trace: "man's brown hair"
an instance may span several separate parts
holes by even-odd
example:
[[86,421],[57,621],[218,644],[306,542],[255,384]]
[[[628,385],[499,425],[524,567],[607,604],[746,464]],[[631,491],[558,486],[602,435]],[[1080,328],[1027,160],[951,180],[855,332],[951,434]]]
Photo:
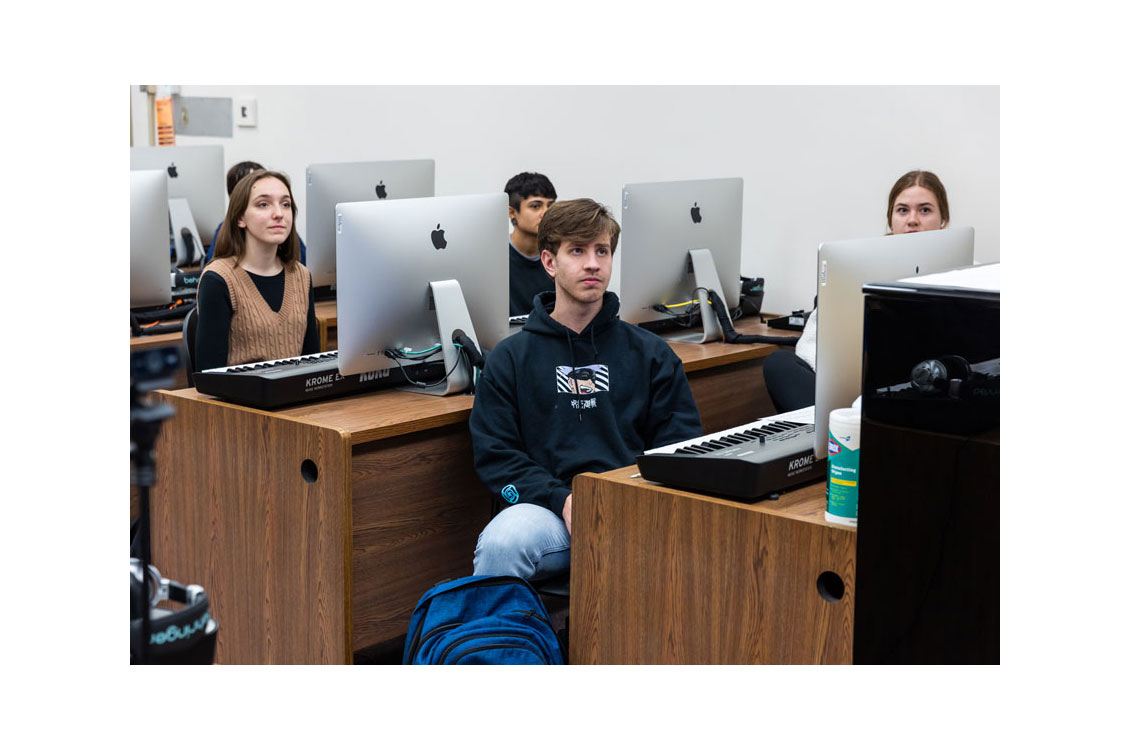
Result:
[[609,235],[611,252],[615,253],[621,228],[607,207],[588,198],[556,202],[546,211],[541,220],[538,231],[538,250],[546,250],[555,255],[562,242],[569,241],[589,243],[606,233]]

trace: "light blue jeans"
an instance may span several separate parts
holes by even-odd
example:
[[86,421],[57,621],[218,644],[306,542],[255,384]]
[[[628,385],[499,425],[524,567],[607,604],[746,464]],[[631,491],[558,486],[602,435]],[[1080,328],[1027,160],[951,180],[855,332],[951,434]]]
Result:
[[568,571],[570,566],[570,536],[562,519],[549,509],[529,503],[520,503],[506,508],[493,518],[480,534],[474,557],[474,575],[508,575],[530,580],[549,578]]

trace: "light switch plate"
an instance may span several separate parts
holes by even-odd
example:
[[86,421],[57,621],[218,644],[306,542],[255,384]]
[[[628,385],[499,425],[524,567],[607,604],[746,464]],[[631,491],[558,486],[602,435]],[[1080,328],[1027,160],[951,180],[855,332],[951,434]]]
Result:
[[235,99],[235,120],[238,126],[243,127],[257,127],[257,103],[256,99],[248,97],[244,97]]

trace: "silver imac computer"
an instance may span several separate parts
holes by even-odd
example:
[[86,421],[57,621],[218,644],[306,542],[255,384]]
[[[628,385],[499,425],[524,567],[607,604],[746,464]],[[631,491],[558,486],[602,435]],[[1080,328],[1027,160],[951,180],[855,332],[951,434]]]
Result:
[[[705,342],[722,338],[721,329],[713,315],[691,315],[691,310],[710,310],[705,295],[699,288],[714,289],[731,309],[739,304],[743,185],[742,178],[715,179],[625,184],[622,191],[622,220],[620,281],[621,317],[628,322],[648,328],[669,339]],[[700,324],[703,331],[687,334],[686,328]]]
[[307,267],[311,274],[314,287],[319,298],[330,297],[337,282],[336,251],[338,236],[335,225],[335,206],[340,203],[404,199],[431,197],[435,195],[435,161],[428,159],[416,160],[353,162],[310,164],[306,171],[306,223]]
[[402,388],[440,395],[462,392],[472,383],[473,372],[461,354],[470,348],[455,345],[455,333],[462,332],[481,350],[494,348],[509,332],[507,230],[497,219],[506,213],[508,199],[505,193],[346,203],[337,205],[338,321],[338,370],[344,375],[395,368],[408,362],[443,361],[446,379],[423,388],[409,385]]
[[817,340],[815,406],[815,454],[817,459],[826,458],[829,415],[833,409],[849,407],[861,393],[864,300],[862,290],[864,283],[886,282],[968,266],[973,263],[974,231],[973,227],[952,227],[938,230],[823,243],[818,248]]
[[130,308],[165,305],[171,302],[171,279],[169,247],[168,187],[164,169],[131,171],[130,176]]
[[[130,170],[164,170],[167,174],[169,204],[165,210],[171,212],[173,236],[177,250],[177,262],[179,266],[203,258],[204,242],[211,240],[216,228],[223,220],[226,208],[226,190],[223,149],[220,145],[130,147]],[[182,229],[190,229],[195,247],[190,252],[183,239]]]

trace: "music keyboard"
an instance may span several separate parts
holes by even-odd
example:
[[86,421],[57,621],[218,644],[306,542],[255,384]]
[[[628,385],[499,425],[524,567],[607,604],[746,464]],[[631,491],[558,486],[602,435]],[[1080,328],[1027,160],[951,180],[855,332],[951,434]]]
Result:
[[243,405],[259,408],[272,409],[305,402],[332,398],[406,384],[409,377],[418,382],[431,382],[444,376],[443,360],[343,376],[338,370],[337,350],[296,357],[206,370],[193,374],[195,387],[199,392]]
[[747,500],[754,500],[790,487],[823,477],[826,461],[815,459],[815,441],[814,408],[809,408],[758,420],[745,425],[647,451],[636,459],[641,475],[646,479],[683,489]]

